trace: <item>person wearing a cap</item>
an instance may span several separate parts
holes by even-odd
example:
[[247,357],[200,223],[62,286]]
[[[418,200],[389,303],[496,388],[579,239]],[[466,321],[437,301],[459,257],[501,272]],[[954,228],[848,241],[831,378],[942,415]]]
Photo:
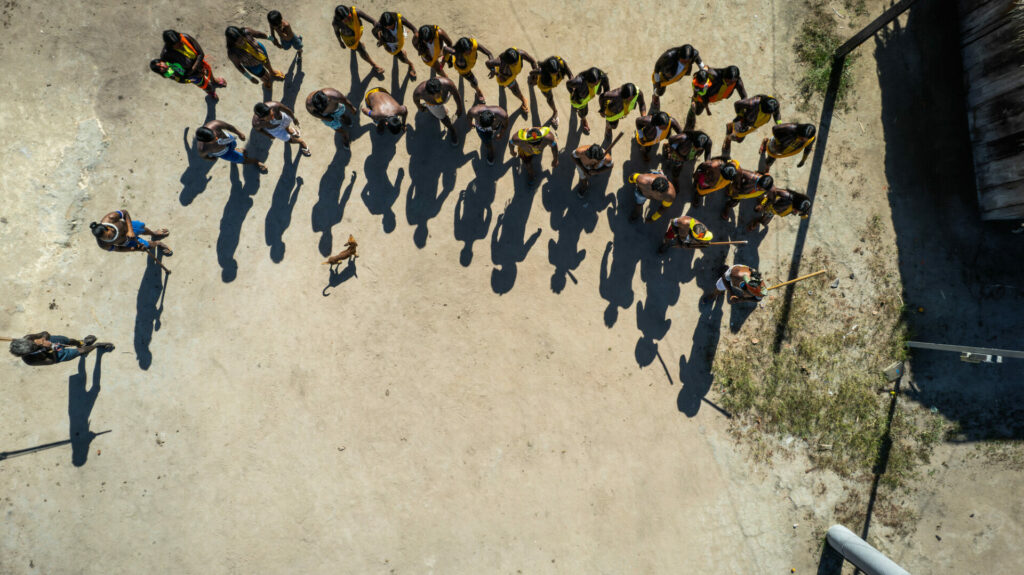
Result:
[[716,282],[715,290],[707,292],[701,299],[700,303],[708,303],[712,302],[727,291],[729,291],[728,302],[732,304],[743,302],[758,302],[763,298],[764,288],[761,275],[755,268],[740,264],[736,264],[728,268]]
[[762,215],[750,222],[745,229],[749,231],[756,231],[759,225],[763,225],[767,228],[774,216],[784,217],[796,213],[802,220],[810,216],[811,201],[808,196],[791,190],[773,187],[761,200],[758,206],[753,209]]
[[663,253],[673,246],[689,249],[695,249],[705,246],[713,239],[713,235],[706,226],[695,218],[688,216],[681,216],[671,220],[662,242],[658,249],[659,254]]

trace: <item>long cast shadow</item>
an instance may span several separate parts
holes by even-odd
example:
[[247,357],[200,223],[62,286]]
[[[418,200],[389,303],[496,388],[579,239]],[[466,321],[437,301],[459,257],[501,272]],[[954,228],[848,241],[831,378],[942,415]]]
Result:
[[190,127],[185,127],[183,134],[183,146],[187,155],[188,166],[180,178],[182,189],[179,195],[179,200],[182,206],[189,206],[196,197],[205,191],[212,178],[208,174],[216,162],[205,159],[200,156],[197,143],[194,139],[190,145],[188,136]]
[[69,377],[68,388],[69,439],[72,447],[72,464],[77,467],[83,466],[87,460],[91,442],[98,434],[90,430],[90,415],[101,389],[101,366],[103,350],[95,350],[96,358],[93,373],[92,385],[87,390],[86,363],[86,357],[80,357],[77,373]]
[[526,229],[534,197],[533,190],[529,189],[523,178],[514,178],[513,198],[506,204],[504,212],[497,216],[491,239],[491,259],[495,267],[492,269],[491,286],[495,293],[501,295],[510,292],[516,281],[518,264],[524,261],[527,255],[541,235],[540,227],[527,239]]
[[[382,220],[382,228],[385,233],[390,233],[396,228],[396,216],[393,210],[393,206],[400,194],[402,181],[405,175],[405,169],[399,167],[394,184],[390,181],[387,171],[388,167],[396,152],[394,135],[387,133],[382,134],[371,131],[370,136],[373,141],[371,154],[367,156],[363,171],[366,178],[366,183],[360,195],[362,200],[371,214],[381,216]],[[409,137],[413,131],[411,128],[403,137]]]
[[465,243],[460,253],[460,264],[466,268],[471,264],[473,257],[473,244],[477,241],[486,238],[490,229],[493,213],[491,206],[496,196],[496,183],[510,167],[510,163],[490,166],[479,156],[471,163],[476,176],[459,195],[454,211],[453,232],[455,240]]
[[158,331],[162,325],[160,320],[164,307],[164,300],[169,279],[169,274],[165,274],[158,264],[147,258],[147,265],[137,295],[136,316],[134,334],[134,348],[137,360],[141,369],[148,370],[152,363],[152,354],[150,347],[154,331]]
[[330,266],[328,284],[322,289],[322,296],[327,298],[330,294],[327,290],[338,286],[348,280],[357,276],[356,262],[355,258],[351,258],[345,261],[347,262],[342,269],[341,264]]
[[[441,138],[440,122],[428,113],[421,113],[416,116],[417,127],[414,137],[406,137],[406,146],[410,160],[408,165],[410,180],[406,201],[406,217],[409,224],[414,227],[413,237],[415,245],[421,249],[425,247],[429,233],[428,222],[439,214],[445,201],[454,188],[458,168],[465,164],[474,154],[462,154],[465,138],[460,138],[457,148],[453,151],[449,141]],[[463,122],[461,118],[454,124],[457,130]],[[437,191],[440,182],[442,191]]]
[[[682,387],[677,398],[677,409],[689,417],[696,416],[713,382],[712,367],[721,333],[721,324],[726,298],[717,298],[714,302],[703,306],[693,334],[691,352],[687,355],[681,356],[679,362],[679,377]],[[727,255],[723,253],[704,253],[698,262],[694,266],[699,287],[704,291],[711,289],[717,278],[715,272],[723,267]]]
[[319,251],[322,256],[330,256],[333,249],[333,226],[343,220],[345,209],[354,187],[357,177],[357,172],[353,171],[348,185],[342,195],[341,190],[347,165],[351,158],[351,152],[340,145],[340,135],[336,135],[336,153],[319,182],[318,202],[312,207],[311,218],[312,231],[321,233],[319,244]]
[[283,84],[283,93],[280,102],[295,111],[295,104],[297,100],[305,74],[302,69],[302,62],[298,57],[293,57],[285,77]]
[[[222,269],[222,281],[228,283],[234,280],[237,276],[238,265],[234,255],[239,243],[242,226],[247,215],[253,204],[253,196],[258,192],[260,184],[260,176],[258,171],[254,166],[248,165],[241,170],[244,177],[244,184],[237,164],[232,164],[230,174],[231,188],[220,223],[220,231],[216,247],[218,262]],[[250,139],[250,148],[255,148],[257,144]],[[250,156],[259,157],[254,155],[255,150],[250,150]],[[265,148],[263,156],[265,159]]]
[[297,173],[299,153],[295,153],[293,159],[292,146],[286,146],[283,170],[273,193],[270,206],[265,219],[265,240],[270,249],[271,260],[276,263],[282,262],[285,252],[284,233],[290,225],[292,215],[303,180]]

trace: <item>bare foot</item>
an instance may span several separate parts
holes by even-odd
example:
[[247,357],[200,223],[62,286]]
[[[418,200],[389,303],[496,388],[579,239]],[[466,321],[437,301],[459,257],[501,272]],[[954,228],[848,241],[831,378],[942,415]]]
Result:
[[384,68],[379,66],[375,66],[373,73],[378,76],[383,78],[385,74],[385,72]]
[[157,240],[162,239],[169,236],[169,230],[165,228],[161,228],[161,229],[154,231],[152,235],[153,239]]

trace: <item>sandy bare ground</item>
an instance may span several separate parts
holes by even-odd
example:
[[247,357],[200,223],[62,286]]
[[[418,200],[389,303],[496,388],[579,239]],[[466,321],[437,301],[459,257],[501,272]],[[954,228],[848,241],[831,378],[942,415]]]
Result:
[[[615,210],[629,149],[620,143],[604,198],[581,205],[568,189],[569,160],[532,193],[507,160],[492,169],[479,159],[473,133],[458,150],[443,143],[434,118],[421,113],[398,144],[360,129],[351,154],[337,150],[328,129],[299,111],[314,156],[299,160],[279,142],[268,148],[269,175],[204,163],[189,152],[193,131],[210,112],[199,90],[160,79],[146,69],[168,27],[195,34],[213,58],[215,72],[229,80],[215,115],[245,129],[261,92],[228,66],[221,33],[228,22],[265,28],[265,10],[278,7],[307,41],[304,65],[288,69],[292,56],[270,48],[274,64],[291,72],[288,91],[276,84],[273,98],[300,102],[316,87],[333,86],[358,98],[370,85],[414,89],[381,49],[370,51],[388,71],[383,83],[350,71],[350,57],[331,39],[329,4],[160,2],[4,3],[0,57],[10,82],[0,107],[4,144],[0,331],[17,335],[38,329],[112,339],[119,349],[100,358],[33,371],[10,357],[0,369],[0,451],[9,453],[70,439],[68,444],[0,460],[0,573],[294,573],[301,572],[746,573],[813,572],[818,561],[806,515],[824,523],[838,493],[820,496],[808,486],[829,478],[805,477],[798,461],[755,469],[735,446],[701,376],[692,379],[693,337],[716,319],[736,325],[740,317],[701,317],[695,301],[726,253],[653,258],[661,226],[635,229]],[[800,6],[778,3],[681,4],[682,21],[634,22],[662,4],[654,1],[569,3],[486,3],[484,11],[462,1],[395,6],[417,23],[440,23],[453,37],[473,33],[494,51],[516,44],[539,58],[558,52],[577,71],[594,64],[648,92],[652,61],[668,46],[691,41],[711,65],[740,65],[749,91],[779,94],[787,119],[815,120],[785,104],[795,70],[788,51]],[[861,89],[855,116],[835,125],[810,240],[834,241],[846,200],[838,189],[854,182],[884,207],[884,173],[867,169],[881,158],[877,97]],[[86,224],[123,205],[149,224],[172,229],[169,281],[139,255],[107,254],[95,247]],[[975,493],[1013,529],[991,529],[989,547],[979,550],[967,539],[937,567],[920,550],[900,557],[910,570],[953,573],[957,564],[1020,565],[1004,553],[1021,525],[999,502],[1015,491],[1008,481]],[[779,221],[742,256],[775,277],[783,275],[796,224]],[[356,267],[331,274],[319,263],[351,233],[361,242]],[[683,83],[670,89],[662,108],[681,118],[690,90]],[[723,105],[699,122],[719,143],[730,109]],[[792,163],[778,165],[777,179],[800,187],[807,174]],[[742,14],[752,31],[737,36],[714,24]],[[561,145],[572,144],[567,101],[560,88]],[[757,137],[733,149],[743,164],[755,164]],[[715,204],[698,213],[725,235],[738,233],[717,221]],[[538,119],[548,117],[544,99],[533,101]],[[386,5],[371,1],[360,8],[378,15]],[[499,101],[496,85],[484,82],[489,101]]]

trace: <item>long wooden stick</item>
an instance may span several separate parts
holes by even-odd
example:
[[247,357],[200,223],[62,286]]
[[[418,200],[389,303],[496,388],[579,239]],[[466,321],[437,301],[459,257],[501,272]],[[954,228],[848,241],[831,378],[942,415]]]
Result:
[[827,272],[828,271],[824,269],[819,271],[787,281],[777,285],[766,288],[766,291],[768,291],[781,287],[813,277]]
[[605,153],[609,153],[613,147],[617,144],[624,134],[624,132],[620,132],[614,139],[612,143],[605,149]]
[[145,251],[150,257],[156,263],[168,274],[172,273],[161,261],[157,259],[152,250],[147,249],[143,251]]
[[3,337],[5,336],[0,336],[0,341],[13,341],[14,339],[15,338]]
[[744,240],[742,241],[728,241],[714,242],[710,242],[706,245],[746,245],[749,241]]

